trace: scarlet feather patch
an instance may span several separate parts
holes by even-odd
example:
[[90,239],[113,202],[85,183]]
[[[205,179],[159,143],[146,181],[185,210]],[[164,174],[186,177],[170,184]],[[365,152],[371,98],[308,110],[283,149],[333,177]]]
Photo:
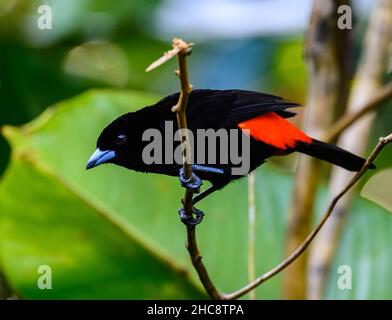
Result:
[[247,129],[250,130],[250,135],[255,139],[273,146],[280,149],[286,149],[295,147],[297,141],[308,143],[312,143],[312,139],[285,119],[273,112],[271,112],[264,115],[259,116],[249,120],[239,123],[238,127],[243,130]]

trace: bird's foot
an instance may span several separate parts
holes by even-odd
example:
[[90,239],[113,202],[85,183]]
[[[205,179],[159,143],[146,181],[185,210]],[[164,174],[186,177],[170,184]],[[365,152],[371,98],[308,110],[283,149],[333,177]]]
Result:
[[181,168],[179,172],[179,179],[182,187],[184,187],[190,190],[194,193],[199,193],[200,191],[200,187],[202,184],[203,183],[201,179],[193,172],[191,178],[187,179],[185,177],[183,168]]
[[[202,222],[204,215],[204,214],[201,210],[194,208],[192,210],[192,215],[187,215],[184,209],[185,208],[180,208],[179,211],[180,218],[183,223],[188,226],[195,226]],[[195,218],[193,216],[194,214]]]

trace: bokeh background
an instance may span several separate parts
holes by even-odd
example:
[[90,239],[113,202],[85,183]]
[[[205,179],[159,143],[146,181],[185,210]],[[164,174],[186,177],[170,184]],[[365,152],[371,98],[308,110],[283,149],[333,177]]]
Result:
[[[175,178],[147,176],[112,166],[104,166],[86,173],[84,167],[89,155],[95,148],[95,140],[103,127],[120,114],[140,108],[178,90],[178,82],[173,73],[175,62],[170,62],[148,74],[144,69],[170,47],[171,40],[175,35],[196,44],[189,62],[191,82],[197,88],[238,88],[269,92],[302,103],[306,101],[307,71],[303,55],[304,33],[309,22],[312,0],[199,0],[134,0],[130,1],[78,0],[0,0],[1,58],[0,73],[0,258],[3,289],[21,298],[40,299],[64,298],[69,299],[85,298],[182,299],[206,297],[190,264],[184,247],[185,231],[177,216],[181,191]],[[351,214],[335,257],[324,296],[331,299],[392,299],[391,253],[392,221],[388,208],[363,198],[357,191]],[[224,291],[234,290],[247,283],[247,184],[245,179],[232,185],[199,205],[206,213],[205,221],[198,229],[198,236],[205,263],[218,287]],[[256,176],[256,269],[258,274],[274,266],[284,257],[284,245],[296,158],[295,154],[287,159],[276,159],[259,169]],[[354,24],[350,63],[352,74],[356,69],[370,12],[376,2],[371,0],[353,1]],[[391,128],[392,115],[390,102],[380,107],[369,138],[369,149]],[[257,299],[282,299],[282,275],[256,289]],[[53,30],[40,30],[37,26],[38,6],[48,4],[53,10]],[[352,267],[352,290],[340,290],[336,284],[340,275],[335,271],[341,264]],[[52,290],[40,290],[37,286],[39,265],[49,265],[52,270]],[[376,162],[380,169],[391,167],[392,152],[388,148]],[[321,213],[327,201],[325,185],[319,193],[316,212]],[[301,124],[303,110],[298,110],[297,125]],[[363,179],[362,185],[372,177],[372,172]]]

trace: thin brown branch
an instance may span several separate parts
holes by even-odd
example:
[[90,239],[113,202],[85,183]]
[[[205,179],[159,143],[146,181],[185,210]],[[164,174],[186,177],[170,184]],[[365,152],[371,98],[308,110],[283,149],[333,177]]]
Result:
[[[186,108],[192,89],[192,87],[189,81],[186,57],[191,53],[192,43],[187,43],[181,39],[175,38],[172,43],[173,49],[165,53],[163,57],[154,62],[145,71],[149,71],[161,65],[175,56],[177,56],[179,69],[176,73],[179,76],[181,84],[181,90],[179,99],[177,103],[171,110],[176,113],[178,125],[180,130],[183,160],[184,176],[188,179],[192,177],[191,154],[191,150],[188,145],[189,139],[187,128]],[[196,237],[196,226],[186,225],[187,235],[187,240],[186,247],[189,253],[192,263],[198,274],[200,280],[206,291],[211,298],[217,300],[222,299],[222,295],[217,290],[208,274],[207,270],[203,263],[198,247]],[[184,210],[187,215],[192,216],[193,207],[192,202],[193,192],[186,188],[182,202]]]
[[[182,40],[180,39],[173,39],[173,50],[178,52],[177,56],[179,67],[177,74],[179,76],[181,85],[181,90],[179,99],[176,105],[172,108],[172,112],[176,112],[177,120],[181,135],[184,174],[187,179],[191,178],[192,174],[192,168],[189,160],[191,157],[191,151],[188,144],[189,142],[189,138],[187,128],[186,108],[192,89],[192,87],[189,82],[186,58],[191,53],[191,46]],[[188,215],[192,215],[192,203],[193,191],[186,189],[182,201],[185,211]]]
[[202,261],[202,257],[200,254],[197,243],[196,236],[195,226],[187,226],[187,244],[186,246],[193,265],[197,272],[200,280],[203,286],[211,299],[216,300],[223,300],[223,294],[219,293],[212,281],[204,264]]
[[384,147],[386,145],[392,141],[392,133],[385,137],[380,138],[378,143],[362,167],[337,195],[333,198],[328,207],[321,220],[304,241],[292,254],[274,268],[269,271],[244,287],[232,293],[224,295],[224,298],[229,300],[236,299],[242,296],[282,271],[293,262],[306,250],[330,216],[339,200],[347,193],[364,174]]
[[327,132],[323,140],[328,142],[330,142],[337,138],[343,131],[369,112],[373,111],[383,104],[385,102],[392,97],[392,82],[382,88],[361,108],[356,112],[347,113],[346,115],[341,118],[333,125],[330,128]]

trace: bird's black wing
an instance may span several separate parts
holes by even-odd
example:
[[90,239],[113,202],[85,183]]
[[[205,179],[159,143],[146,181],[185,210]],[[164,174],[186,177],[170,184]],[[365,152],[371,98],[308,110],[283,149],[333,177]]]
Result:
[[300,106],[298,104],[284,100],[280,97],[268,94],[251,91],[239,90],[232,92],[235,94],[235,98],[231,107],[230,112],[226,120],[227,125],[231,126],[269,112],[274,112],[283,117],[286,118],[292,117],[296,115],[294,112],[288,111],[286,109]]
[[[242,122],[260,115],[270,112],[275,112],[285,118],[295,116],[295,112],[286,111],[287,108],[298,107],[298,104],[286,101],[280,97],[268,94],[253,91],[239,90],[220,90],[196,89],[190,94],[187,110],[188,126],[191,128],[212,128],[216,129],[224,127],[236,127],[238,123]],[[166,112],[177,103],[179,97],[179,93],[175,93],[161,100],[157,105],[161,110]]]

